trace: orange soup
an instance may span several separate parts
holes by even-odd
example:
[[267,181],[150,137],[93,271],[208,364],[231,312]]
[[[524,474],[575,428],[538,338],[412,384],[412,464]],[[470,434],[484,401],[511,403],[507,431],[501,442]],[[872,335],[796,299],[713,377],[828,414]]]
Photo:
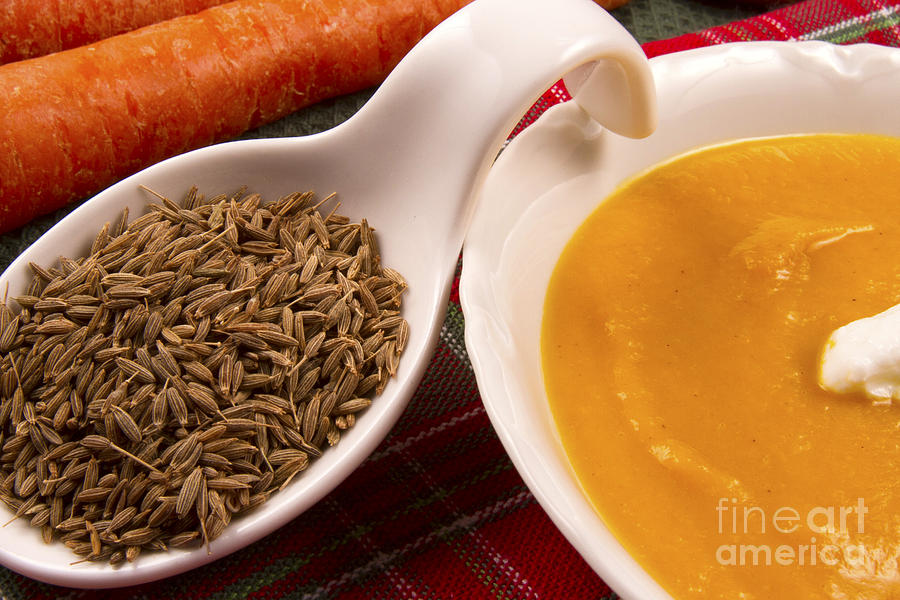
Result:
[[654,578],[676,598],[900,598],[900,406],[875,404],[863,396],[832,394],[818,387],[817,374],[823,344],[833,329],[900,303],[900,139],[859,135],[810,135],[745,141],[698,151],[672,160],[632,180],[603,202],[569,242],[552,276],[545,302],[541,342],[546,389],[561,437],[584,490],[609,528]]

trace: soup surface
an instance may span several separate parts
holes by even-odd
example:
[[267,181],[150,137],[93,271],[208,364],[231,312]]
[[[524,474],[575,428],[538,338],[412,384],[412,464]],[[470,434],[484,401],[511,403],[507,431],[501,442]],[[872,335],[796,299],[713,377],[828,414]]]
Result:
[[897,598],[900,586],[900,406],[878,405],[861,395],[838,395],[822,390],[816,381],[823,343],[834,328],[900,303],[900,140],[875,136],[811,135],[746,141],[702,150],[675,159],[632,180],[601,204],[568,243],[552,276],[545,303],[541,342],[545,383],[561,437],[584,490],[613,533],[654,578],[676,598]]

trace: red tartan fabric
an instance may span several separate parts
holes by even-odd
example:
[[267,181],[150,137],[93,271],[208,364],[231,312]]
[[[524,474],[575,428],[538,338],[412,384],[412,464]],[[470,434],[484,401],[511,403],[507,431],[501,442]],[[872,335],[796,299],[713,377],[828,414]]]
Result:
[[758,17],[668,39],[644,44],[644,49],[649,57],[676,51],[730,42],[758,40],[774,40],[778,41],[816,39],[845,44],[865,42],[893,46],[900,45],[899,9],[896,1],[841,0],[824,2],[804,2],[774,11]]
[[[422,383],[403,418],[370,459],[321,503],[267,538],[213,564],[179,576],[134,588],[97,592],[51,587],[0,568],[0,592],[5,599],[95,598],[307,598],[312,599],[443,598],[612,598],[614,593],[592,571],[554,527],[517,474],[494,433],[480,400],[463,341],[464,322],[455,283],[440,343]],[[754,18],[643,46],[649,56],[730,41],[765,39],[822,39],[840,43],[868,42],[900,46],[900,0],[808,0]],[[542,96],[512,135],[535,120],[545,109],[569,97],[560,83]]]

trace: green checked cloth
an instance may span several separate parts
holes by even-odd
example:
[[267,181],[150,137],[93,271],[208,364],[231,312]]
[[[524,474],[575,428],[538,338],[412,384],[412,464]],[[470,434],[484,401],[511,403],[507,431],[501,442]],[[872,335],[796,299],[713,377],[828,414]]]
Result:
[[[608,586],[589,568],[551,523],[514,469],[492,429],[481,402],[463,342],[464,321],[455,285],[440,340],[425,378],[397,426],[365,464],[319,504],[270,536],[217,562],[179,576],[133,588],[100,592],[59,588],[40,583],[0,568],[0,594],[7,600],[29,599],[258,598],[360,599],[381,598],[595,598],[615,598]],[[650,56],[719,43],[748,40],[825,40],[837,43],[869,42],[900,47],[900,0],[809,0],[759,15],[761,8],[744,5],[728,7],[677,0],[636,0],[613,13],[634,33]],[[365,93],[321,104],[246,137],[304,134],[331,127],[356,110],[367,97]],[[4,267],[29,243],[65,213],[60,212],[0,238],[0,269]],[[566,98],[564,91],[556,87],[541,98],[519,128],[526,126],[550,105]]]

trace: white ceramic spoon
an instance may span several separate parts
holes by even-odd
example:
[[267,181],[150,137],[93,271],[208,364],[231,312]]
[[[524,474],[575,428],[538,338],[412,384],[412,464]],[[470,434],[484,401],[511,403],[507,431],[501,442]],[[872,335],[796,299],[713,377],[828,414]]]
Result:
[[[238,550],[291,521],[330,491],[363,462],[392,427],[412,395],[430,359],[444,317],[449,287],[478,187],[509,132],[540,94],[566,73],[577,100],[591,116],[622,135],[647,136],[655,125],[655,92],[647,62],[639,46],[613,18],[589,0],[476,0],[430,33],[397,68],[357,115],[330,131],[303,138],[242,141],[214,146],[165,161],[118,183],[78,208],[23,253],[0,278],[0,290],[8,285],[11,297],[21,293],[30,279],[29,261],[52,265],[59,255],[83,256],[101,224],[115,219],[127,205],[133,217],[143,212],[149,197],[140,184],[178,200],[194,184],[206,195],[234,191],[242,185],[270,200],[292,191],[312,189],[323,195],[337,191],[343,213],[354,219],[365,217],[378,231],[384,262],[402,273],[411,285],[402,307],[412,333],[396,378],[346,435],[288,487],[252,513],[236,518],[211,548],[142,555],[138,561],[115,568],[90,562],[71,566],[74,556],[61,543],[42,544],[38,530],[19,520],[0,529],[0,563],[35,579],[66,586],[97,588],[133,585],[189,570]],[[291,526],[303,527],[302,518]]]

